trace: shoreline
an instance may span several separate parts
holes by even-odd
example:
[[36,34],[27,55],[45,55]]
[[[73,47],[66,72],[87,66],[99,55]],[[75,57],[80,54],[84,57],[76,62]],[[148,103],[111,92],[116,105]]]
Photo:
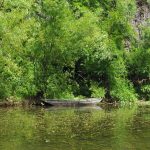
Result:
[[[0,108],[11,107],[23,107],[27,106],[25,107],[34,106],[39,106],[43,107],[45,105],[42,105],[42,102],[38,101],[38,104],[36,100],[30,100],[14,101],[9,101],[5,100],[7,101],[1,101],[0,104]],[[110,103],[112,102],[103,101],[98,104],[98,106],[107,107],[107,106],[114,107],[125,106],[132,105],[136,104],[140,106],[146,105],[150,105],[150,101],[140,100],[134,103],[128,102],[122,104],[119,102],[114,102]]]
[[0,102],[0,108],[11,107],[23,107],[28,106],[26,107],[30,106],[35,105],[33,101],[25,100],[21,100],[23,101],[4,101]]

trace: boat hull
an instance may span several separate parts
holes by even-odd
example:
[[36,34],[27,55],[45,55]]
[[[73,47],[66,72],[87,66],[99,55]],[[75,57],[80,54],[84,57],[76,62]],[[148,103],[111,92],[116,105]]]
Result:
[[45,100],[41,100],[41,104],[45,106],[61,106],[68,107],[66,106],[70,107],[74,107],[87,106],[92,106],[96,105],[101,102],[101,99],[93,99],[79,100],[73,100],[75,101],[71,100],[58,100],[44,99]]

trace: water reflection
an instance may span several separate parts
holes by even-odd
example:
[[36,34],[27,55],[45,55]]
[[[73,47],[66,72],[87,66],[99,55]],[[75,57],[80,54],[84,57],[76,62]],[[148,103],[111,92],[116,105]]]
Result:
[[150,107],[145,106],[141,107],[133,106],[132,107],[113,109],[103,109],[83,108],[79,109],[75,108],[54,108],[46,109],[42,108],[8,109],[0,109],[0,149],[3,150],[36,150],[34,149],[41,150],[81,150],[126,150],[130,149],[141,150],[146,150],[150,149],[149,139],[150,137]]

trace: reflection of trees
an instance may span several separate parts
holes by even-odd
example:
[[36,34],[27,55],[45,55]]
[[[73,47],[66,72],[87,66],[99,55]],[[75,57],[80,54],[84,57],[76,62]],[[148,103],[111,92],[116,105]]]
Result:
[[83,112],[77,111],[76,114],[76,118],[73,120],[71,128],[74,135],[80,139],[92,139],[98,137],[110,136],[112,131],[111,132],[113,123],[113,120],[108,116],[109,115],[103,112],[105,111],[95,111]]
[[[134,106],[130,108],[113,109],[108,111],[100,110],[84,110],[76,109],[55,109],[57,110],[49,109],[51,110],[41,109],[29,110],[15,109],[4,111],[0,110],[0,145],[2,148],[7,146],[10,150],[12,146],[16,149],[26,146],[30,147],[34,146],[45,149],[49,146],[56,149],[60,149],[65,148],[65,150],[74,149],[74,150],[83,148],[84,149],[92,149],[92,147],[96,148],[106,147],[106,149],[118,150],[123,149],[137,149],[143,147],[143,150],[146,146],[148,148],[149,144],[150,126],[149,128],[150,120],[149,114],[150,112],[150,108],[140,107]],[[5,116],[1,114],[5,114]]]
[[142,134],[144,131],[146,135],[147,131],[149,131],[150,121],[150,114],[149,116],[150,112],[150,107],[146,106],[148,107],[144,106],[143,108],[143,106],[139,106],[136,114],[133,119],[133,121],[131,125],[131,129],[130,131],[134,136],[137,132],[138,134],[138,131],[142,131]]
[[117,111],[115,113],[114,111],[114,116],[115,124],[113,132],[114,130],[114,136],[112,141],[112,145],[113,149],[117,150],[124,149],[129,149],[134,148],[132,144],[131,142],[130,144],[130,138],[131,140],[132,136],[129,132],[130,128],[130,125],[133,120],[133,118],[136,112],[137,108],[137,106],[134,106],[130,108],[127,107],[115,110]]
[[[133,120],[130,127],[130,131],[129,129],[131,136],[132,134],[131,140],[130,138],[131,143],[135,145],[135,149],[138,149],[140,146],[143,150],[148,149],[150,149],[149,139],[150,137],[150,107],[148,106],[139,106],[137,112],[135,116],[134,114]],[[135,138],[136,140],[136,145],[135,142]]]
[[30,142],[33,137],[33,134],[35,130],[34,126],[35,124],[34,116],[30,114],[28,110],[16,109],[7,109],[7,112],[5,108],[5,110],[0,110],[0,112],[3,116],[1,117],[0,115],[0,149],[20,149],[21,146],[22,148],[25,144],[29,144],[26,142]]
[[77,136],[81,136],[85,134],[86,134],[86,133],[89,129],[90,124],[92,115],[92,112],[90,111],[83,112],[81,111],[76,110],[75,112],[74,110],[75,116],[74,120],[73,118],[70,128],[71,126],[71,131],[74,136],[79,137]]

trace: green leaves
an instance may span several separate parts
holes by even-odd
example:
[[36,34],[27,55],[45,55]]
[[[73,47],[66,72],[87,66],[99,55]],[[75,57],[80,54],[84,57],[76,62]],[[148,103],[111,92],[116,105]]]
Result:
[[92,81],[90,89],[92,93],[91,96],[91,97],[98,98],[105,98],[105,93],[106,95],[105,90],[104,88],[99,86],[97,83],[93,82]]
[[[29,0],[27,1],[23,0],[15,1],[5,0],[2,7],[0,6],[0,64],[0,85],[1,87],[0,92],[1,98],[6,98],[11,96],[23,98],[40,94],[41,96],[49,98],[65,98],[82,96],[105,97],[123,101],[132,101],[136,99],[137,95],[135,94],[134,87],[136,87],[136,90],[139,94],[139,91],[147,93],[147,86],[149,86],[150,67],[149,40],[149,28],[148,26],[141,28],[142,32],[142,39],[138,44],[136,41],[136,33],[132,23],[134,17],[136,12],[136,1],[110,0],[105,0],[101,1],[95,0],[72,0],[74,1],[66,0],[49,0],[39,1]],[[141,80],[146,79],[146,83],[136,86],[135,80]],[[128,47],[125,46],[128,41]]]

